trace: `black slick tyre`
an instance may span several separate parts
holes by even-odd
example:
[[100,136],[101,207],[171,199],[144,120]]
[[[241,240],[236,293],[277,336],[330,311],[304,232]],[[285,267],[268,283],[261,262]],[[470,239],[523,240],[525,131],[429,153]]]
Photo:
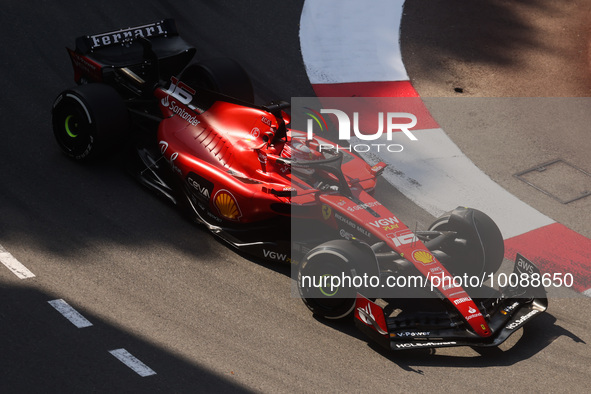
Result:
[[480,276],[484,273],[496,273],[502,264],[504,253],[504,243],[502,235],[498,227],[490,217],[478,210],[470,208],[458,207],[454,211],[444,214],[433,222],[428,229],[432,231],[452,231],[457,233],[455,240],[441,246],[441,250],[451,257],[450,262],[445,265],[452,274],[460,276],[464,274],[471,276]]
[[52,122],[54,135],[61,150],[69,157],[77,161],[87,162],[100,157],[106,154],[126,137],[129,126],[129,116],[125,104],[117,92],[110,86],[99,83],[93,83],[72,88],[61,93],[54,102],[52,112]]
[[[298,274],[298,289],[304,303],[314,314],[323,318],[335,320],[348,318],[354,310],[357,292],[364,290],[355,286],[355,279],[365,274],[372,275],[378,275],[377,264],[371,250],[367,245],[344,240],[333,240],[317,246],[307,253],[299,267]],[[346,277],[351,278],[347,283]]]
[[254,92],[250,78],[247,73],[239,63],[229,58],[215,58],[205,60],[189,65],[182,73],[180,79],[191,87],[198,88],[203,88],[250,103],[254,103]]

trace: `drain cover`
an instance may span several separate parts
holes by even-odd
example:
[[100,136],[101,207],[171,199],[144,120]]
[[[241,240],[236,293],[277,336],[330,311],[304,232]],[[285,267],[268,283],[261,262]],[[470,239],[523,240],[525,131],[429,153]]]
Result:
[[538,165],[530,169],[515,174],[516,177],[521,180],[564,204],[567,204],[574,201],[591,195],[591,174],[561,159],[558,159],[553,161]]

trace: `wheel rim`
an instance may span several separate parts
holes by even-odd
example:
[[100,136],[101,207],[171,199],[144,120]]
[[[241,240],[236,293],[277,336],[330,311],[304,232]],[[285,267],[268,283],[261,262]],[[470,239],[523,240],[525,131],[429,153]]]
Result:
[[[336,295],[339,289],[339,287],[336,287],[332,293],[325,291],[324,287],[320,286],[319,289],[320,292],[327,297],[332,297]],[[326,274],[322,276],[323,280],[328,277],[332,277],[332,275],[328,274]]]
[[349,313],[354,305],[355,294],[354,289],[350,289],[342,286],[332,286],[332,276],[340,278],[343,272],[350,276],[351,274],[341,260],[332,254],[323,254],[322,257],[316,256],[313,260],[308,262],[309,265],[303,274],[322,278],[321,283],[323,285],[313,288],[308,288],[304,296],[307,300],[308,304],[313,306],[313,311],[330,319],[339,318]]
[[68,99],[64,99],[62,105],[55,109],[54,116],[54,133],[58,143],[67,154],[74,157],[81,156],[88,152],[93,140],[92,133],[92,126],[89,122],[85,112],[78,104]]
[[78,125],[78,123],[76,122],[72,122],[73,124],[70,123],[73,117],[73,115],[68,115],[65,120],[65,125],[64,125],[67,135],[71,137],[71,138],[75,138],[78,136],[77,131],[75,134],[73,130],[77,129]]

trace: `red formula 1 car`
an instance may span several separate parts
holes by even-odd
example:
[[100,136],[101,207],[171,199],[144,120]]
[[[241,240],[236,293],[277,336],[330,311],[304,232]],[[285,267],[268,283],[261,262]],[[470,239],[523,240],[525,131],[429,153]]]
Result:
[[[302,299],[315,314],[334,320],[355,314],[355,324],[377,342],[393,350],[425,347],[498,345],[535,315],[547,310],[544,288],[530,280],[498,290],[481,285],[472,290],[444,280],[435,283],[433,278],[447,279],[460,275],[483,278],[498,269],[503,259],[503,240],[497,227],[489,217],[475,209],[459,208],[435,221],[427,231],[411,231],[399,218],[371,196],[384,165],[369,166],[362,159],[318,137],[310,139],[304,133],[289,129],[290,119],[285,101],[261,106],[253,104],[253,89],[246,73],[234,60],[222,59],[192,62],[196,51],[179,36],[173,20],[163,20],[155,23],[77,38],[75,50],[68,49],[78,86],[61,92],[53,104],[53,132],[62,151],[76,161],[94,160],[121,145],[133,147],[128,167],[141,183],[175,204],[222,239],[241,251],[264,259],[292,262]],[[527,279],[540,274],[535,266],[519,255],[513,273]],[[414,279],[413,286],[391,287],[391,278]],[[336,286],[332,278],[342,279]]]

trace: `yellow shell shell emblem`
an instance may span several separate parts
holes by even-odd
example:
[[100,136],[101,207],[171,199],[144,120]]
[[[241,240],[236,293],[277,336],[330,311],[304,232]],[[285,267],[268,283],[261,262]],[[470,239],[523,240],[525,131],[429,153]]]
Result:
[[216,193],[214,200],[215,207],[219,210],[220,215],[230,220],[238,220],[242,215],[240,209],[236,200],[233,195],[229,192],[225,190],[221,190]]
[[420,262],[424,264],[429,264],[433,262],[434,262],[434,258],[432,254],[426,251],[422,250],[417,250],[419,251],[414,251],[412,257],[413,255],[414,260]]

